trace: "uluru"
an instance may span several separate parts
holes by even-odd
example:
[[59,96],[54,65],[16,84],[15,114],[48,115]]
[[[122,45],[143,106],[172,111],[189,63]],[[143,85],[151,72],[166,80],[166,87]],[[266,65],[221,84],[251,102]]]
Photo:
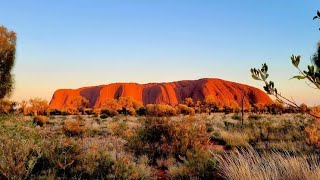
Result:
[[80,96],[89,100],[89,108],[99,108],[104,100],[109,99],[117,99],[121,97],[127,97],[129,96],[145,105],[150,104],[166,104],[174,106],[183,102],[184,99],[190,97],[195,101],[202,100],[209,95],[213,96],[217,104],[228,106],[233,103],[239,104],[244,93],[244,100],[248,102],[252,105],[257,103],[264,104],[271,103],[272,101],[268,95],[259,89],[246,85],[234,82],[213,78],[203,78],[205,79],[193,80],[187,80],[164,83],[150,83],[146,84],[130,83],[114,83],[106,85],[78,88],[80,89],[60,89],[55,91],[51,100],[50,105],[50,109],[60,109],[70,107],[72,107],[70,100]]

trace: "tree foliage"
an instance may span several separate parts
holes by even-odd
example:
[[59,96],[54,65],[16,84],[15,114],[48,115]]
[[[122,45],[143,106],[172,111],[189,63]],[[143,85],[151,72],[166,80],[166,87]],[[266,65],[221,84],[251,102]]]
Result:
[[194,102],[192,98],[190,97],[186,98],[185,97],[184,104],[187,105],[189,107],[193,107],[194,106]]
[[13,68],[15,60],[16,46],[16,33],[12,31],[8,31],[6,27],[2,26],[0,26],[0,99],[4,98],[7,95],[12,91],[13,87],[13,82],[14,82],[12,73],[11,72]]
[[[278,91],[276,87],[275,89],[275,84],[273,81],[269,81],[267,80],[269,76],[268,71],[268,66],[264,63],[261,68],[262,69],[252,68],[251,70],[251,74],[253,79],[265,82],[265,86],[263,86],[264,90],[270,95],[276,96],[275,97],[277,102],[282,104],[286,104],[288,106],[301,111],[301,112],[305,112],[305,109],[298,105],[295,101],[288,98],[287,98],[280,93]],[[319,89],[320,89],[320,81],[318,76],[320,75],[319,72],[315,72],[314,66],[309,64],[308,69],[309,70],[301,71],[299,68],[300,56],[294,56],[294,54],[291,58],[292,62],[295,67],[299,69],[300,75],[295,76],[292,78],[301,79],[307,79],[312,83]],[[310,113],[306,112],[309,114],[315,117],[320,118],[320,116]]]
[[33,115],[37,116],[38,115],[46,115],[48,110],[49,110],[49,108],[48,101],[44,99],[38,98],[33,98],[29,100],[30,105],[30,109],[33,114]]
[[79,96],[77,97],[76,97],[70,100],[70,104],[74,107],[77,108],[78,111],[82,111],[85,108],[89,107],[89,99],[88,101],[85,97]]
[[207,107],[209,111],[209,115],[212,113],[210,112],[217,110],[218,107],[215,99],[214,96],[210,95],[208,96],[206,96],[204,100],[204,103],[206,107]]
[[[319,41],[316,53],[313,56],[311,60],[311,64],[307,66],[307,69],[303,70],[299,67],[299,65],[301,60],[301,56],[299,54],[298,56],[292,55],[291,58],[291,62],[294,67],[298,70],[299,74],[292,77],[291,79],[306,80],[309,82],[309,86],[313,85],[313,88],[315,88],[320,90],[320,43]],[[256,68],[252,68],[251,71],[252,78],[256,80],[263,81],[265,84],[264,89],[267,93],[275,96],[277,101],[281,103],[285,104],[291,107],[298,109],[302,112],[305,112],[305,108],[306,107],[297,105],[297,103],[293,100],[291,100],[281,95],[275,87],[275,85],[273,81],[269,81],[267,80],[269,76],[268,71],[268,66],[264,63],[261,68],[261,69]],[[320,19],[320,12],[318,11],[317,10],[317,14],[313,19],[313,20],[318,19]],[[320,118],[320,116],[316,115],[312,113],[308,113],[316,118]]]
[[[320,19],[320,11],[317,11],[317,13],[313,18],[313,20]],[[320,28],[319,29],[320,31]]]

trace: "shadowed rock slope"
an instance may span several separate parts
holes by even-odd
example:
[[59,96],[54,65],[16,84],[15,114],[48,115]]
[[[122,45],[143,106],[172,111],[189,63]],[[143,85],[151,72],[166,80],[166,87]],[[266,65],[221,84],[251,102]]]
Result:
[[184,98],[191,97],[194,101],[198,100],[202,100],[207,96],[211,95],[216,99],[217,104],[229,106],[235,103],[239,105],[242,97],[242,91],[245,95],[245,101],[251,104],[259,103],[264,104],[272,102],[272,101],[268,95],[259,89],[246,85],[214,78],[204,78],[206,79],[192,80],[188,80],[165,83],[151,83],[147,84],[127,83],[114,83],[106,85],[87,87],[76,89],[60,89],[55,92],[50,103],[50,108],[55,109],[60,109],[68,107],[71,107],[70,100],[76,97],[81,96],[89,100],[91,108],[99,108],[104,100],[111,98],[117,99],[121,97],[131,96],[132,98],[141,102],[145,105],[148,104],[168,104],[173,106],[183,102]]

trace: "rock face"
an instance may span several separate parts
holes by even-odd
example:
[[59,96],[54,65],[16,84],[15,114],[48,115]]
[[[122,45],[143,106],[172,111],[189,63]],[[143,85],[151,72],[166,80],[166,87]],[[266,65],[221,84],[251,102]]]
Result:
[[245,101],[251,104],[259,103],[264,104],[272,102],[272,101],[268,95],[259,89],[246,85],[214,78],[204,78],[206,79],[192,80],[188,80],[165,83],[151,83],[147,84],[127,83],[116,83],[105,85],[87,87],[76,89],[60,89],[55,92],[50,103],[50,109],[62,109],[67,107],[71,107],[70,100],[76,97],[81,96],[89,100],[91,108],[99,108],[104,100],[112,98],[117,99],[120,97],[130,96],[134,99],[143,103],[144,105],[149,104],[168,104],[173,106],[183,102],[185,98],[191,97],[194,101],[198,100],[202,100],[207,96],[212,95],[218,104],[229,106],[235,103],[239,105],[244,91],[245,97]]

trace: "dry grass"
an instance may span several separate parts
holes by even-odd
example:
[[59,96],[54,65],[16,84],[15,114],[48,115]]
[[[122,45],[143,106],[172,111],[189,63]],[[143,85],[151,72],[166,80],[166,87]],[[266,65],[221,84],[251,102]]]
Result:
[[244,147],[248,146],[249,144],[248,145],[249,138],[247,134],[239,132],[235,132],[221,131],[220,134],[221,138],[225,141],[228,146],[235,147],[241,146]]
[[219,167],[221,175],[227,179],[232,180],[277,180],[281,179],[290,180],[297,180],[308,179],[313,180],[320,179],[320,165],[319,158],[313,155],[307,155],[292,156],[287,153],[272,152],[266,153],[259,153],[251,148],[249,149],[242,149],[238,151],[216,156],[219,163]]
[[172,177],[174,179],[181,179],[189,177],[186,175],[190,174],[190,172],[189,168],[185,165],[178,164],[180,165],[172,165],[168,167],[168,172],[171,178]]

